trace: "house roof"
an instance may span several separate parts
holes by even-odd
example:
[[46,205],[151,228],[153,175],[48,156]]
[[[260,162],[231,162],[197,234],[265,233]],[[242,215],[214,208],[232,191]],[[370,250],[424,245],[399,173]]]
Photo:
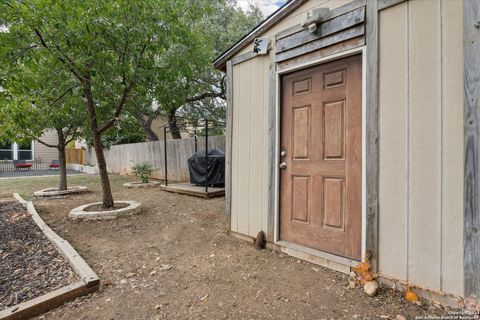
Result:
[[286,16],[309,0],[290,0],[270,15],[249,32],[213,61],[214,67],[218,69],[225,70],[226,68],[226,62],[237,53],[254,40],[255,38],[271,28],[279,22]]

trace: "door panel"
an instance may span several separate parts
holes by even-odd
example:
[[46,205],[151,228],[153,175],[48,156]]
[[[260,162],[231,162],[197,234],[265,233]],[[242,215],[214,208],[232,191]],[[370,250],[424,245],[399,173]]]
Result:
[[350,258],[361,259],[361,156],[362,152],[361,129],[361,55],[356,55],[289,74],[282,77],[281,135],[281,149],[287,153],[280,160],[286,163],[286,168],[280,170],[280,239]]

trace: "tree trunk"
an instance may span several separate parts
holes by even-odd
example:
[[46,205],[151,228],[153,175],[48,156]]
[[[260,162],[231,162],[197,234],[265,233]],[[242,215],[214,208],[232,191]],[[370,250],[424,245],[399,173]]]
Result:
[[142,128],[145,133],[148,140],[149,141],[159,141],[159,138],[157,134],[152,130],[151,126],[154,119],[150,116],[146,116],[146,119],[144,115],[140,113],[135,115],[136,118],[139,122]]
[[168,113],[168,121],[170,132],[172,136],[173,139],[182,139],[179,127],[178,128],[177,119],[175,114],[175,110]]
[[95,110],[92,92],[90,87],[86,84],[85,91],[85,95],[87,99],[87,107],[89,124],[92,135],[93,145],[95,152],[97,160],[103,195],[102,200],[103,203],[102,208],[113,208],[114,204],[110,183],[107,170],[106,162],[104,154],[103,147],[101,141],[101,135],[98,131],[98,126],[96,118]]
[[111,187],[107,170],[106,162],[104,154],[103,147],[101,143],[101,135],[92,132],[93,134],[93,145],[96,155],[99,172],[103,194],[103,198],[102,200],[103,204],[103,208],[111,208],[114,206],[113,195],[112,197]]
[[56,129],[58,138],[58,146],[57,146],[59,162],[59,171],[60,175],[59,184],[59,191],[62,191],[67,190],[67,171],[66,164],[65,143],[66,138],[64,135],[62,129]]

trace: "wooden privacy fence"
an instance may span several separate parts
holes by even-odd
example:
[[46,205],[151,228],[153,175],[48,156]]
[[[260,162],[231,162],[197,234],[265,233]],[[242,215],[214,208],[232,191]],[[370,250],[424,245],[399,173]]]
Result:
[[[164,172],[165,167],[164,160],[164,141],[147,142],[112,146],[109,150],[105,150],[105,155],[108,171],[117,174],[130,174],[132,165],[142,163],[151,163],[154,167],[153,178],[161,179],[165,179]],[[167,151],[168,179],[172,181],[188,181],[189,177],[188,164],[187,160],[195,153],[195,141],[192,137],[187,139],[167,140]],[[209,149],[217,149],[225,151],[225,136],[214,136],[208,138],[208,145]],[[93,149],[89,148],[85,153],[85,163],[96,164],[96,157]],[[205,141],[204,137],[199,137],[197,143],[198,151],[205,149]]]
[[65,148],[66,159],[66,163],[77,164],[85,164],[85,153],[84,149]]

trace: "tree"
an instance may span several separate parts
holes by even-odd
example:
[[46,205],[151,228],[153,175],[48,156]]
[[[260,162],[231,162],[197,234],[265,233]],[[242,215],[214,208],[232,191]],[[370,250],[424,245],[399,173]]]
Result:
[[[3,33],[1,41],[2,51],[16,51],[24,49],[25,53],[18,58],[31,77],[43,77],[37,63],[26,57],[34,50],[50,68],[50,73],[55,73],[58,69],[67,71],[71,79],[80,89],[80,94],[83,99],[87,117],[89,132],[96,155],[103,193],[103,208],[113,208],[114,203],[103,150],[102,135],[119,120],[130,97],[138,88],[151,82],[161,71],[157,66],[157,61],[161,60],[164,53],[183,41],[190,32],[189,24],[200,19],[208,8],[204,1],[192,0],[178,0],[174,1],[154,0],[85,1],[81,0],[60,1],[52,0],[33,0],[29,1],[5,0],[0,4],[0,21],[9,28],[9,32]],[[22,78],[25,73],[6,76]]]
[[[28,142],[35,140],[48,147],[56,148],[58,152],[60,179],[58,189],[67,191],[67,174],[65,149],[68,144],[80,136],[81,130],[85,117],[81,99],[73,93],[77,88],[61,70],[54,74],[47,73],[49,69],[44,61],[32,51],[27,58],[37,60],[39,70],[43,70],[42,77],[31,77],[22,64],[3,64],[2,73],[0,77],[0,85],[2,89],[0,96],[0,140],[22,142]],[[58,143],[54,144],[43,141],[41,137],[49,130],[55,131],[58,138]],[[14,60],[24,52],[20,51],[10,52],[5,56],[0,56],[0,63],[6,60]],[[7,74],[23,74],[23,77],[8,77]]]
[[[145,134],[137,120],[137,119],[127,112],[125,112],[117,122],[109,129],[102,135],[102,144],[103,148],[109,148],[114,145],[134,143],[145,142]],[[84,137],[87,145],[91,146],[93,145],[91,137],[88,133]]]
[[[263,17],[258,7],[251,6],[249,11],[245,12],[238,8],[235,0],[218,1],[213,4],[214,9],[199,21],[190,25],[195,36],[182,43],[181,55],[177,52],[180,48],[174,47],[164,55],[163,61],[158,61],[168,68],[167,70],[161,69],[162,73],[155,77],[155,81],[151,83],[151,92],[145,92],[137,102],[135,115],[150,141],[159,139],[151,129],[151,125],[154,119],[160,115],[167,117],[170,131],[174,139],[181,139],[179,127],[186,122],[191,126],[197,127],[201,118],[209,117],[217,132],[225,120],[225,75],[213,68],[211,61],[228,48],[261,21]],[[157,102],[158,108],[151,108],[153,100]]]

